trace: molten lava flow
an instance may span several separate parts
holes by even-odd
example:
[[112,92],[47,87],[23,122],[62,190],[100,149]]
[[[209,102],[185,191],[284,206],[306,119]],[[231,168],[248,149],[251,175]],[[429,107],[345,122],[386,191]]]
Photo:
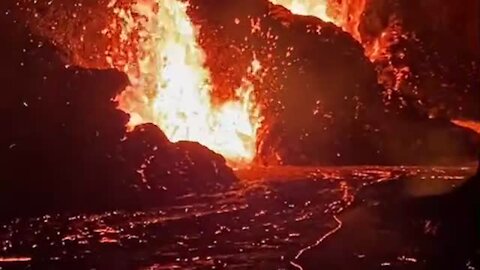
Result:
[[[205,67],[205,55],[197,41],[196,30],[187,14],[187,4],[176,0],[164,0],[157,2],[143,2],[135,6],[133,11],[118,10],[117,14],[123,21],[123,29],[127,38],[136,29],[142,29],[137,33],[139,37],[137,48],[137,62],[123,67],[132,80],[132,86],[118,98],[120,108],[131,114],[130,126],[150,122],[158,125],[172,142],[185,140],[198,142],[223,156],[232,163],[247,163],[253,160],[256,153],[257,131],[261,123],[260,113],[255,101],[253,84],[247,79],[243,79],[241,87],[236,90],[236,98],[219,105],[212,103],[211,96],[212,86],[209,72]],[[248,71],[250,76],[255,76],[260,66],[258,61],[254,60],[251,67]]]

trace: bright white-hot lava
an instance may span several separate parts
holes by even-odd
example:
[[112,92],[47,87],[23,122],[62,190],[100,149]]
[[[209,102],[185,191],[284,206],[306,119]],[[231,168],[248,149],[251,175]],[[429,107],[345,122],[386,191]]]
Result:
[[[176,0],[164,0],[160,1],[144,1],[136,5],[133,11],[118,10],[117,14],[122,18],[126,37],[130,34],[130,30],[139,28],[138,58],[134,68],[124,67],[132,82],[132,86],[118,98],[120,108],[131,114],[130,126],[149,122],[158,125],[171,141],[196,141],[222,155],[232,163],[247,163],[253,160],[256,153],[257,131],[261,123],[261,116],[255,101],[253,84],[247,79],[243,80],[240,88],[236,89],[236,97],[222,104],[213,104],[211,97],[212,85],[209,71],[205,66],[205,55],[198,43],[196,29],[187,14],[187,4]],[[251,68],[245,72],[253,75],[258,72],[259,62],[254,59]]]
[[274,4],[281,5],[290,10],[292,13],[300,15],[314,16],[326,22],[330,22],[336,25],[352,35],[357,41],[362,42],[360,34],[358,30],[361,18],[366,6],[366,0],[287,0],[269,0]]
[[335,22],[334,18],[328,14],[328,0],[269,0],[274,4],[282,5],[291,11],[292,13],[300,15],[316,16],[326,22]]

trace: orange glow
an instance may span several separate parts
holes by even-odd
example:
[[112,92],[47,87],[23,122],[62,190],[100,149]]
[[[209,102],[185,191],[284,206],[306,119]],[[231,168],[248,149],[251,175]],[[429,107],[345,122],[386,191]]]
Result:
[[[137,56],[134,63],[125,64],[123,68],[130,78],[133,85],[118,97],[119,108],[131,114],[130,127],[149,122],[160,127],[171,141],[195,141],[224,156],[230,163],[243,164],[251,162],[256,155],[257,133],[262,121],[259,109],[255,100],[253,83],[245,77],[240,87],[235,91],[236,97],[221,104],[214,104],[211,99],[212,84],[209,71],[205,66],[205,55],[198,43],[196,29],[187,14],[187,4],[177,0],[164,0],[160,1],[141,1],[131,10],[117,9],[116,14],[121,19],[122,33],[126,39],[139,29],[138,33]],[[261,68],[261,63],[253,58],[252,65],[245,73],[255,77]]]

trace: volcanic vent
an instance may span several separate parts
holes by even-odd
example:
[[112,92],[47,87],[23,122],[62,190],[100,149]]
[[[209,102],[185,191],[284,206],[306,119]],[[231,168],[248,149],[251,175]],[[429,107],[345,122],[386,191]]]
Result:
[[[121,25],[129,25],[122,30],[128,41],[135,36],[139,37],[136,43],[134,62],[125,64],[122,68],[129,76],[133,85],[119,97],[120,108],[131,115],[130,126],[149,122],[157,124],[171,141],[196,141],[225,156],[229,161],[237,163],[247,163],[252,161],[255,156],[257,140],[257,132],[261,124],[260,111],[255,99],[254,86],[247,76],[242,78],[240,86],[234,90],[234,95],[228,101],[214,102],[212,95],[212,84],[209,70],[205,67],[205,53],[198,43],[197,31],[187,14],[187,4],[176,0],[169,0],[156,3],[137,3],[129,10],[116,9]],[[257,59],[252,59],[252,64],[244,73],[255,77],[262,67]]]
[[[72,64],[92,68],[116,68],[128,74],[131,85],[117,97],[118,107],[130,115],[129,128],[145,123],[153,123],[160,127],[170,141],[196,141],[221,154],[233,164],[247,164],[255,161],[267,164],[376,164],[441,162],[472,155],[470,144],[457,139],[473,135],[452,125],[450,119],[477,119],[480,114],[475,103],[478,93],[472,90],[479,85],[478,61],[471,48],[458,48],[458,55],[446,54],[431,35],[448,37],[448,33],[428,33],[420,27],[429,23],[429,18],[421,14],[431,6],[415,7],[415,25],[407,14],[412,4],[396,1],[357,0],[353,1],[245,0],[137,1],[124,0],[93,3],[80,0],[74,9],[55,2],[49,5],[38,3],[21,12],[29,14],[27,24],[40,35],[46,36],[63,49]],[[446,61],[440,61],[435,56],[437,52]],[[465,34],[465,40],[470,40],[471,34]],[[79,39],[85,43],[73,42]]]
[[[260,109],[260,99],[256,97],[255,85],[251,78],[262,83],[262,63],[256,58],[257,52],[267,64],[269,69],[278,69],[285,70],[285,65],[291,65],[289,58],[294,47],[289,46],[285,61],[279,64],[271,61],[272,53],[276,54],[278,34],[262,28],[262,17],[247,16],[251,34],[267,41],[266,50],[245,43],[239,47],[241,53],[250,55],[250,65],[244,68],[244,72],[236,68],[236,75],[227,75],[238,84],[223,84],[224,89],[215,88],[224,99],[215,97],[210,70],[206,65],[206,55],[200,43],[208,50],[219,43],[200,40],[201,30],[196,28],[188,15],[196,16],[195,11],[188,13],[189,4],[178,1],[147,1],[133,4],[123,8],[119,7],[114,8],[116,24],[121,30],[121,47],[130,51],[131,57],[125,62],[119,61],[119,54],[112,54],[109,60],[114,67],[122,69],[129,75],[132,85],[119,98],[120,108],[131,115],[130,126],[151,122],[157,124],[166,134],[171,141],[196,141],[225,156],[231,163],[242,164],[252,162],[257,153],[257,146],[260,141],[258,133],[264,119],[262,113],[271,115],[273,110]],[[359,31],[360,17],[365,8],[365,1],[350,3],[345,2],[335,5],[331,2],[321,2],[313,4],[307,1],[273,1],[274,4],[280,4],[301,15],[313,15],[327,22],[332,22],[349,33],[361,43],[362,39]],[[373,59],[381,48],[378,42],[364,43],[368,54]],[[215,39],[215,34],[207,33],[211,27],[206,25],[203,38],[209,40]],[[265,100],[275,98],[275,94],[263,94],[262,101],[264,108],[269,106]],[[262,92],[268,92],[275,88],[283,88],[281,84],[272,83]],[[230,18],[237,26],[246,20],[241,16]],[[212,3],[198,1],[195,7],[212,6]],[[274,81],[283,75],[270,71]],[[264,123],[264,132],[269,132],[270,125]],[[276,115],[269,118],[269,122],[275,121],[280,116]],[[223,66],[220,64],[210,62],[211,66]],[[235,46],[238,42],[227,41]],[[247,34],[244,41],[249,42]],[[217,73],[219,68],[212,67]],[[203,23],[196,22],[197,27]],[[269,10],[273,7],[268,3]]]

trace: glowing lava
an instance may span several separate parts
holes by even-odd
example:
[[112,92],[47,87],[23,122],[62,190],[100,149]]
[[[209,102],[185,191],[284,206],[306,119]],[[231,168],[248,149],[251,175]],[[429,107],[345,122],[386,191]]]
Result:
[[386,29],[380,36],[372,40],[367,41],[363,39],[359,30],[361,21],[365,11],[367,2],[364,0],[342,0],[338,1],[330,0],[269,0],[274,4],[281,5],[288,9],[294,14],[312,16],[319,18],[326,22],[330,22],[341,28],[355,39],[362,44],[365,49],[365,54],[373,62],[383,57],[386,48],[391,45],[390,29]]
[[300,15],[314,16],[324,21],[333,23],[345,31],[350,33],[354,38],[361,42],[361,38],[358,29],[360,22],[360,18],[365,8],[366,0],[335,1],[329,0],[269,0],[274,4],[281,5],[290,10],[292,13]]
[[[213,104],[211,98],[212,88],[210,74],[205,65],[205,55],[197,41],[196,29],[187,14],[187,4],[176,0],[144,1],[136,5],[133,11],[118,10],[117,14],[122,19],[125,36],[129,36],[133,30],[138,31],[137,62],[133,67],[124,67],[133,85],[118,98],[120,108],[131,115],[130,125],[133,126],[148,122],[158,125],[172,142],[185,140],[198,142],[223,156],[232,163],[247,163],[253,160],[256,153],[257,131],[261,123],[261,116],[255,101],[253,84],[247,79],[243,79],[241,87],[235,91],[237,97],[222,104]],[[260,63],[254,59],[251,67],[247,72],[254,76],[259,71]]]
[[328,13],[328,0],[269,0],[274,4],[281,5],[290,10],[294,14],[310,16],[315,16],[321,19],[326,22],[332,22],[337,24],[335,19],[330,15]]

